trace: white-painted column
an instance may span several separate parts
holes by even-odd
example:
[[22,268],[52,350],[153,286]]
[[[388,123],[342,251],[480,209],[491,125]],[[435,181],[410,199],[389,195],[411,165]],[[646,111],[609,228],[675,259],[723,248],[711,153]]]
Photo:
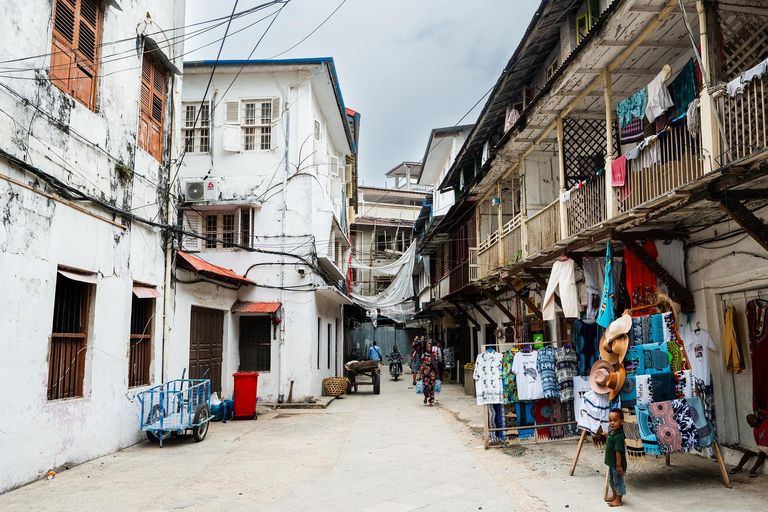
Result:
[[613,149],[614,143],[612,128],[612,89],[611,74],[609,70],[605,69],[603,74],[604,78],[604,90],[606,123],[606,146],[605,169],[605,188],[606,208],[607,220],[617,215],[618,211],[618,206],[615,193],[611,185],[611,166],[614,159]]
[[503,205],[501,180],[496,181],[496,195],[499,199],[499,203],[497,206],[497,220],[499,232],[498,245],[498,265],[502,267],[505,263],[505,257],[504,246],[502,238],[503,224]]
[[[712,99],[707,87],[704,87],[700,95],[700,124],[701,142],[704,159],[704,172],[708,173],[718,167],[717,163],[714,159],[721,154],[720,134],[717,123]],[[707,78],[704,83],[711,83],[712,78],[708,39],[706,10],[701,0],[697,0],[696,4],[699,20],[701,58],[703,67],[702,72]],[[720,163],[725,164],[725,160]]]
[[[563,118],[558,116],[557,123],[558,157],[560,188],[559,195],[560,199],[566,191],[566,174],[564,158],[564,137]],[[560,200],[559,204],[560,220],[560,225],[556,228],[560,229],[560,240],[567,238],[568,234],[567,223],[567,204]]]
[[527,206],[526,181],[526,171],[522,154],[519,158],[519,162],[518,166],[520,175],[521,189],[521,243],[523,258],[528,256],[528,242],[527,223]]

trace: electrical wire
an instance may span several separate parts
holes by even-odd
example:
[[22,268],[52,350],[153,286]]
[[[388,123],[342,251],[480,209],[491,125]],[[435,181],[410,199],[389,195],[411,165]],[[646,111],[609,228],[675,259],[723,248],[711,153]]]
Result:
[[305,41],[321,28],[324,24],[332,18],[341,7],[345,4],[347,0],[342,0],[342,2],[313,30],[307,35],[298,42],[286,50],[271,57],[267,60],[271,60],[284,54],[287,53],[295,48]]

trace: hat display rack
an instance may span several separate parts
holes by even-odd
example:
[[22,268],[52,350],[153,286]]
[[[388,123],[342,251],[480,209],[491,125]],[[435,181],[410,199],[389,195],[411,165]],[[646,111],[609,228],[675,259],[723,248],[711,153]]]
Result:
[[[655,302],[651,304],[639,306],[625,310],[622,316],[612,322],[606,330],[604,337],[600,341],[600,351],[601,359],[594,364],[590,376],[590,386],[596,391],[608,393],[612,403],[618,395],[626,377],[626,371],[622,363],[628,347],[628,332],[631,328],[632,314],[654,309],[661,313],[673,312],[675,319],[674,327],[676,337],[680,338],[678,330],[680,306],[665,294],[659,293]],[[731,489],[730,480],[724,464],[719,444],[715,439],[711,447],[715,455],[724,485]],[[582,430],[569,474],[573,477],[587,434],[587,430]],[[685,349],[681,345],[680,352],[682,357],[681,364],[690,367]],[[665,466],[671,466],[670,455],[668,452],[665,456]],[[695,394],[700,397],[700,390],[696,386]]]

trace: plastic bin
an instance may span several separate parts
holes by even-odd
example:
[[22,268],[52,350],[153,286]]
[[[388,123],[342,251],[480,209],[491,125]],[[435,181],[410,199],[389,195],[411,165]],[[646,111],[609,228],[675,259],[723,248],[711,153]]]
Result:
[[234,410],[233,419],[257,419],[256,409],[258,381],[259,373],[255,372],[242,372],[233,374],[234,380]]

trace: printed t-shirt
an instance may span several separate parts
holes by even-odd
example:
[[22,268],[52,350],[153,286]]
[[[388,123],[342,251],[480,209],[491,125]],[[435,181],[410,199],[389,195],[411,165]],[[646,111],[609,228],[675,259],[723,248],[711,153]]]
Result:
[[556,349],[550,346],[538,350],[536,367],[541,381],[542,390],[545,398],[559,398],[558,379],[557,381],[555,362]]
[[477,357],[473,375],[476,385],[477,405],[498,404],[503,403],[502,364],[502,356],[498,351],[480,353]]
[[708,361],[709,354],[708,350],[717,351],[716,347],[708,332],[702,328],[698,334],[692,329],[690,325],[685,325],[680,334],[683,341],[686,354],[691,366],[694,377],[698,380],[703,381],[704,385],[709,385],[711,378],[711,373]]
[[515,355],[512,369],[516,376],[518,392],[518,398],[521,400],[535,400],[544,398],[544,394],[540,377],[537,370],[537,361],[538,351],[533,351],[529,353],[519,352]]

